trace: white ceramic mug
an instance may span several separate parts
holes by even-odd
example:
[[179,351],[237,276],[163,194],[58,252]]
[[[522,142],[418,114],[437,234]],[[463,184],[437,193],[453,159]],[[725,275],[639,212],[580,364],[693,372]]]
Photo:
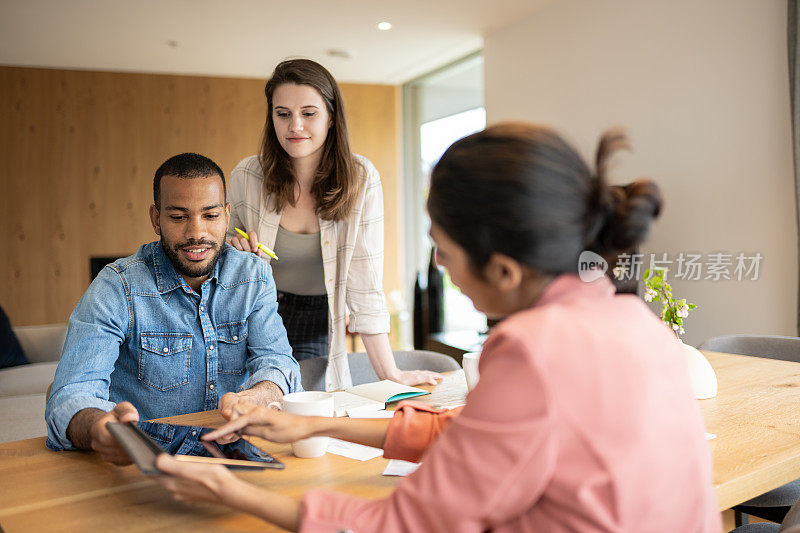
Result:
[[[307,416],[321,416],[332,417],[334,413],[334,394],[318,391],[294,392],[283,396],[280,402],[271,402],[268,407],[274,407],[289,413]],[[304,458],[322,457],[326,452],[329,437],[311,437],[313,438],[302,439],[292,443],[292,451],[297,457]]]
[[467,352],[462,355],[462,366],[464,370],[468,390],[472,391],[479,380],[479,372],[478,365],[481,352]]

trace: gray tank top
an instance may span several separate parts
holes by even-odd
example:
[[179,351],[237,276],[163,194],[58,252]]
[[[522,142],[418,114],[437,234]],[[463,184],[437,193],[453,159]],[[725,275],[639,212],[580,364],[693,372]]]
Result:
[[326,295],[324,280],[323,262],[319,232],[312,234],[300,234],[291,232],[279,226],[274,247],[275,252],[279,259],[271,261],[275,282],[278,290],[284,292],[301,295]]

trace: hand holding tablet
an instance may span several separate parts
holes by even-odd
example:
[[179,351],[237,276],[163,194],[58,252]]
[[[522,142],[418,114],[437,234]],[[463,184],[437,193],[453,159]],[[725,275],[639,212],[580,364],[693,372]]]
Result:
[[[188,431],[194,431],[204,449],[196,454],[189,455],[177,454],[171,456],[177,461],[194,463],[219,464],[231,469],[284,469],[284,464],[243,438],[229,444],[218,444],[201,440],[202,436],[214,430],[209,428],[191,427]],[[119,442],[143,474],[148,475],[160,475],[161,471],[156,466],[156,457],[168,453],[144,431],[135,424],[109,423],[107,425],[108,430]],[[147,422],[154,427],[171,425]],[[172,426],[178,428],[189,428],[186,426]],[[191,452],[198,451],[196,447]]]

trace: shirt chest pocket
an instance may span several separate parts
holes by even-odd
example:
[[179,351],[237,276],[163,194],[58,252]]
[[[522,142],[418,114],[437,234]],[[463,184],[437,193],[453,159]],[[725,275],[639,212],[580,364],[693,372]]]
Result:
[[138,378],[153,388],[164,391],[187,384],[189,380],[189,358],[192,341],[192,336],[188,333],[146,333],[141,333],[141,338],[138,371]]
[[239,374],[244,373],[246,369],[247,351],[247,345],[246,340],[248,333],[247,320],[238,321],[221,324],[217,327],[218,349],[218,369],[220,373]]

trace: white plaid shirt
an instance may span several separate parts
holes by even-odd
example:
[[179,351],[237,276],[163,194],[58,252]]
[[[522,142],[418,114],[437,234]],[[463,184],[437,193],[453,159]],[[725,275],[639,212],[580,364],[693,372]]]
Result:
[[[384,242],[384,222],[382,188],[379,174],[371,162],[361,156],[356,156],[366,170],[365,180],[362,184],[355,207],[347,219],[335,222],[319,219],[324,276],[329,308],[329,358],[325,379],[326,389],[330,391],[348,387],[352,384],[347,357],[345,323],[345,316],[348,309],[350,313],[350,330],[358,333],[371,334],[389,332],[389,317],[382,288]],[[281,215],[277,212],[272,198],[264,198],[261,165],[258,156],[251,156],[241,161],[231,173],[227,192],[232,207],[228,236],[236,235],[233,228],[238,227],[247,232],[255,230],[260,241],[269,248],[274,248]]]

